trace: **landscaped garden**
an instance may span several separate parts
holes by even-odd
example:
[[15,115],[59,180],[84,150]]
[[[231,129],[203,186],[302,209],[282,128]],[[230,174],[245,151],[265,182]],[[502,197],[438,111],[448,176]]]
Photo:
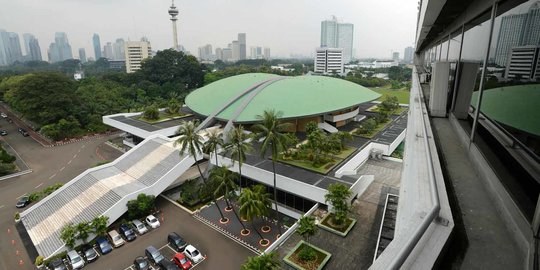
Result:
[[190,116],[191,114],[182,113],[180,110],[183,104],[175,99],[171,99],[168,104],[167,108],[163,110],[159,110],[156,105],[152,105],[148,107],[144,110],[143,114],[135,118],[137,119],[151,124],[167,121],[174,119],[178,119]]
[[395,89],[392,88],[392,84],[391,86],[390,84],[382,87],[372,87],[369,89],[383,95],[377,100],[382,101],[387,97],[392,96],[397,98],[399,103],[402,104],[409,104],[409,101],[410,93],[407,88],[407,87]]
[[394,114],[395,115],[401,114],[406,108],[400,107],[397,98],[393,97],[386,97],[385,100],[378,104],[376,109],[371,111],[376,112],[375,116],[368,117],[361,122],[357,129],[353,130],[352,134],[355,135],[371,139],[379,132],[392,122],[390,115]]
[[18,169],[14,162],[16,159],[16,157],[9,154],[7,152],[0,144],[0,176],[2,176],[10,174],[16,172]]
[[328,188],[328,192],[325,196],[325,201],[330,204],[333,208],[331,212],[324,217],[319,224],[319,228],[320,227],[331,232],[345,237],[355,224],[356,220],[348,217],[351,207],[347,201],[351,195],[351,192],[348,187],[338,183],[339,184],[331,184]]

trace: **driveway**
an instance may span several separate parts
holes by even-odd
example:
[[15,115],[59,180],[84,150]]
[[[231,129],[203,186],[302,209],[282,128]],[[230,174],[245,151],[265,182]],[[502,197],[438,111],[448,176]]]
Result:
[[172,253],[168,247],[163,247],[167,244],[166,237],[171,232],[176,232],[185,239],[187,243],[195,246],[207,258],[195,268],[200,270],[211,269],[237,270],[245,262],[246,258],[256,254],[207,226],[195,219],[188,213],[163,198],[158,197],[156,204],[164,215],[159,217],[162,226],[143,235],[106,255],[100,257],[97,261],[86,266],[85,269],[109,270],[118,270],[129,268],[136,256],[144,256],[144,251],[146,247],[152,245],[159,249],[162,247],[163,255],[168,254],[167,259],[171,259]]

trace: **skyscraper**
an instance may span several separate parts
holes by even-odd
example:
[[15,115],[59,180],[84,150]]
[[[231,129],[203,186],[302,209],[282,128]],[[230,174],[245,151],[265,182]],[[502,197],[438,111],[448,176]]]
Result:
[[321,47],[338,48],[343,48],[343,59],[344,63],[348,63],[352,60],[354,29],[354,25],[349,23],[338,23],[337,19],[334,15],[331,20],[326,20],[321,22]]
[[178,50],[179,46],[178,48],[177,28],[177,24],[176,23],[179,12],[177,8],[176,8],[174,4],[174,0],[172,0],[172,4],[168,11],[168,12],[171,17],[170,19],[172,23],[173,31],[173,49]]
[[33,35],[29,42],[30,56],[30,60],[37,61],[41,61],[43,60],[42,58],[41,49],[38,41]]
[[112,43],[111,42],[107,42],[106,45],[103,46],[102,57],[104,57],[110,60],[114,60],[113,49]]
[[93,36],[93,47],[95,56],[95,60],[97,60],[102,57],[101,52],[101,47],[100,38],[98,34],[96,32]]
[[24,33],[23,36],[24,47],[25,51],[25,55],[27,60],[30,60],[30,49],[29,44],[31,39],[34,38],[35,38],[32,34],[26,33]]
[[264,48],[264,59],[268,60],[271,59],[270,48]]
[[78,52],[79,54],[79,61],[80,59],[81,63],[83,63],[87,62],[86,53],[84,48],[79,48]]
[[238,59],[241,60],[245,60],[246,58],[246,34],[244,33],[239,33],[238,36],[238,40],[239,52]]
[[113,45],[113,50],[114,60],[124,60],[125,58],[124,44],[124,40],[122,38],[118,38]]
[[502,17],[495,53],[495,64],[502,66],[506,66],[508,59],[513,47],[531,45],[536,45],[540,44],[540,1],[531,6],[527,13],[517,14],[513,14]]
[[9,43],[11,55],[11,59],[13,62],[17,61],[21,62],[23,61],[23,57],[20,42],[19,35],[16,33],[10,32],[8,36],[9,36]]
[[132,73],[141,68],[141,61],[151,56],[151,43],[146,39],[144,38],[139,41],[125,41],[125,47],[126,69],[127,73]]
[[0,29],[0,65],[5,66],[5,65],[9,65],[12,63],[11,58],[11,52],[9,42],[9,33],[2,29]]
[[392,55],[392,60],[395,62],[399,62],[399,52],[393,52]]
[[404,51],[404,55],[403,58],[405,63],[412,63],[413,59],[414,52],[414,48],[410,46],[408,47],[406,47]]
[[232,44],[231,47],[232,55],[231,59],[232,61],[236,61],[240,60],[240,50],[239,41],[235,40],[231,42],[233,43]]
[[212,52],[213,52],[211,43],[206,45],[198,48],[199,59],[202,60],[211,60],[212,56],[213,58]]
[[49,61],[53,63],[62,61],[73,58],[72,54],[72,50],[67,38],[67,35],[63,32],[56,32],[55,35],[55,42],[51,43],[48,53],[49,55]]

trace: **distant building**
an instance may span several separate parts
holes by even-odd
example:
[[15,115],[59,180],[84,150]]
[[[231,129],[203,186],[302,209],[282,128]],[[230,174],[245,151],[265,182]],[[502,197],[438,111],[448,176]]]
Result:
[[109,60],[109,68],[115,70],[124,71],[125,73],[126,69],[126,61],[124,60]]
[[95,60],[97,60],[102,57],[101,52],[101,47],[100,38],[98,34],[96,32],[93,36],[92,41],[93,39],[93,47],[95,56]]
[[25,60],[30,61],[42,61],[42,56],[41,51],[38,40],[36,39],[34,35],[28,33],[24,33],[23,36],[25,47],[26,55]]
[[238,47],[239,52],[238,59],[241,60],[245,60],[246,58],[246,34],[244,33],[239,33],[238,36],[238,43],[239,49]]
[[226,62],[231,61],[232,61],[232,49],[230,48],[223,48],[222,51],[222,58],[221,60]]
[[514,47],[530,45],[536,45],[540,44],[540,2],[537,2],[531,6],[527,13],[517,14],[513,14],[502,17],[499,34],[497,41],[495,53],[495,63],[500,66],[503,66],[507,64],[508,57]]
[[141,61],[151,56],[151,46],[150,42],[146,39],[142,39],[141,41],[127,41],[123,44],[125,44],[125,58],[126,72],[129,73],[136,72],[134,71],[141,69]]
[[113,47],[111,42],[107,42],[105,46],[103,46],[102,57],[104,57],[110,60],[114,60]]
[[400,58],[399,57],[399,52],[393,52],[392,56],[392,60],[396,62],[399,62]]
[[262,59],[264,58],[263,51],[262,47],[257,46],[254,46],[250,47],[250,59]]
[[222,49],[218,47],[218,48],[215,49],[215,56],[216,60],[222,60],[223,62],[223,53]]
[[239,42],[237,40],[233,40],[235,41],[232,41],[232,47],[231,45],[232,55],[231,59],[232,61],[236,61],[240,60],[240,51]]
[[512,48],[506,67],[505,76],[506,79],[513,80],[513,79],[522,80],[540,78],[540,46],[522,46]]
[[50,44],[48,52],[49,60],[51,63],[63,61],[69,59],[73,59],[72,50],[67,38],[67,35],[63,32],[56,32],[55,35],[55,42],[54,42]]
[[213,54],[212,44],[208,44],[198,48],[198,56],[200,60],[213,60],[214,57]]
[[264,59],[268,60],[272,59],[271,58],[270,48],[264,48]]
[[322,48],[316,48],[316,56],[314,62],[314,72],[322,74],[343,74],[344,69],[343,56],[343,48],[330,48],[324,47]]
[[116,60],[125,60],[125,59],[124,40],[122,38],[118,38],[113,45],[113,59]]
[[82,62],[80,63],[85,63],[87,62],[86,53],[84,48],[79,48],[78,52],[79,54],[79,60]]
[[331,20],[326,20],[321,22],[321,40],[320,47],[339,48],[343,48],[343,59],[344,63],[348,63],[352,60],[353,52],[354,25],[349,23],[339,23],[334,15]]
[[11,64],[10,53],[9,38],[8,34],[5,30],[1,29],[0,30],[0,66],[3,66]]
[[403,58],[404,62],[408,64],[412,63],[414,55],[414,48],[410,46],[405,48]]
[[13,62],[17,61],[21,62],[23,61],[23,57],[20,42],[19,35],[16,33],[11,32],[8,34],[9,40],[9,44],[10,48],[11,58]]

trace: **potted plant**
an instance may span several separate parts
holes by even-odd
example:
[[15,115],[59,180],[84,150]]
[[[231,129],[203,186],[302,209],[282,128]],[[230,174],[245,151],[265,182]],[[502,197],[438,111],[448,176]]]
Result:
[[18,223],[20,220],[20,213],[19,212],[15,212],[14,217],[16,223]]
[[44,261],[44,257],[40,255],[38,256],[37,256],[35,260],[35,264],[37,267],[41,267],[42,266]]

